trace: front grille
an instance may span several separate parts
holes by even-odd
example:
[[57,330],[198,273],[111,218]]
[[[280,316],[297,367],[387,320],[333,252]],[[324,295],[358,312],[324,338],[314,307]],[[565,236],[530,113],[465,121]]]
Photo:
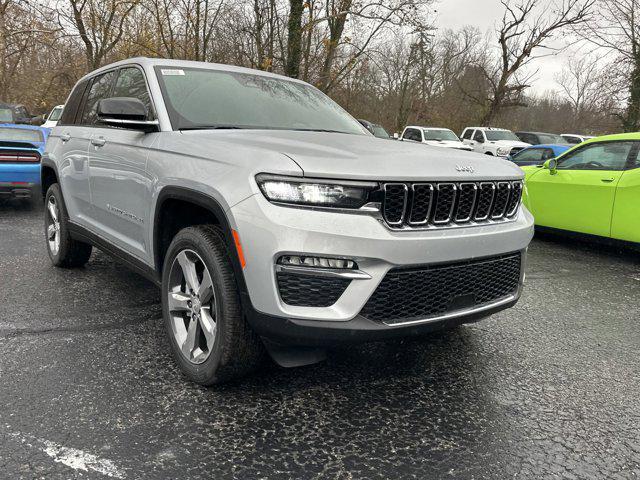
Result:
[[363,308],[360,314],[371,320],[392,324],[423,320],[470,308],[477,308],[509,298],[517,293],[520,281],[522,256],[520,252],[502,256],[449,264],[423,266],[393,269],[389,271]]
[[510,219],[517,214],[522,194],[522,181],[498,181],[494,182],[459,182],[407,183],[384,183],[384,195],[382,212],[385,222],[392,228],[416,228],[441,227]]
[[277,272],[277,280],[280,296],[284,303],[294,306],[317,307],[328,307],[334,304],[344,292],[350,283],[350,279],[316,277],[314,276],[294,274],[286,272]]

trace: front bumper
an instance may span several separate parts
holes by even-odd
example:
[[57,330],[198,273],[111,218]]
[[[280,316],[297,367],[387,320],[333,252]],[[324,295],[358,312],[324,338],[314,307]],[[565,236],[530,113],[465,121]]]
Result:
[[[404,266],[447,263],[500,255],[506,253],[526,250],[533,235],[533,217],[522,207],[515,220],[503,223],[461,228],[449,228],[418,231],[391,231],[372,216],[292,208],[271,204],[259,193],[231,208],[233,222],[240,237],[246,262],[244,274],[249,303],[261,323],[268,322],[265,328],[253,326],[267,334],[270,326],[283,321],[288,325],[301,325],[305,326],[325,324],[342,332],[339,336],[350,330],[365,330],[381,332],[409,328],[417,326],[390,326],[358,318],[363,307],[390,269]],[[358,264],[359,269],[371,278],[352,281],[334,304],[324,307],[295,306],[284,303],[280,297],[276,277],[276,261],[280,256],[297,254],[350,258]],[[486,316],[492,312],[464,312],[463,318],[475,315]],[[508,308],[510,301],[495,308]],[[465,321],[456,317],[446,321]],[[366,329],[367,322],[376,324]]]
[[477,322],[501,310],[511,307],[517,303],[518,297],[499,306],[419,324],[390,327],[385,324],[373,321],[359,315],[349,321],[341,322],[317,320],[305,320],[272,316],[253,311],[247,316],[252,327],[257,334],[277,344],[298,347],[328,347],[394,339],[422,335],[450,329],[462,324]]

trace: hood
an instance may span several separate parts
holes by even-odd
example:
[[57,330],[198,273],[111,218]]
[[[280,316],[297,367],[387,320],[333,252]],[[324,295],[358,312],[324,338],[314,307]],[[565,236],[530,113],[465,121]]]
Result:
[[422,143],[429,145],[438,147],[453,148],[459,148],[467,150],[471,150],[472,148],[466,145],[460,141],[450,140],[443,140],[439,141],[435,140],[427,140]]
[[197,136],[200,141],[207,141],[211,148],[242,149],[246,155],[264,158],[269,153],[279,153],[293,160],[303,171],[305,176],[309,177],[363,180],[411,181],[430,180],[514,179],[523,177],[522,171],[513,163],[502,159],[457,149],[435,147],[424,144],[384,140],[368,135],[359,135],[335,133],[268,130],[219,130],[215,131],[194,131],[182,132],[186,136]]
[[511,140],[501,140],[497,141],[489,141],[486,143],[490,144],[505,147],[522,147],[522,148],[526,147],[531,146],[531,144],[519,141]]

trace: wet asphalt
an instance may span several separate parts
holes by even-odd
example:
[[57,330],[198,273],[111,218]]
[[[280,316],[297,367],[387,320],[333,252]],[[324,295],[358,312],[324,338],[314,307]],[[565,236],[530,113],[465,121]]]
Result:
[[161,322],[158,289],[97,251],[85,269],[61,270],[52,268],[45,250],[41,210],[6,202],[0,205],[0,479],[82,479],[354,478],[524,478],[640,478],[640,253],[540,237],[531,245],[524,297],[517,306],[480,323],[421,339],[365,345],[331,352],[326,363],[299,369],[283,369],[273,366],[239,382],[206,390],[184,380],[170,357]]

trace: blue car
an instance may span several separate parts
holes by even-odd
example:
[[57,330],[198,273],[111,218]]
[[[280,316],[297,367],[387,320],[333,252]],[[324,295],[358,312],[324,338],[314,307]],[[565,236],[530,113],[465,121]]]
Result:
[[508,156],[507,158],[515,163],[519,166],[531,166],[542,165],[547,160],[558,156],[573,146],[570,144],[543,144],[539,145],[534,145],[523,149],[513,155]]
[[0,198],[13,197],[27,200],[39,198],[40,194],[41,157],[44,151],[45,143],[49,134],[49,129],[30,125],[0,124]]

